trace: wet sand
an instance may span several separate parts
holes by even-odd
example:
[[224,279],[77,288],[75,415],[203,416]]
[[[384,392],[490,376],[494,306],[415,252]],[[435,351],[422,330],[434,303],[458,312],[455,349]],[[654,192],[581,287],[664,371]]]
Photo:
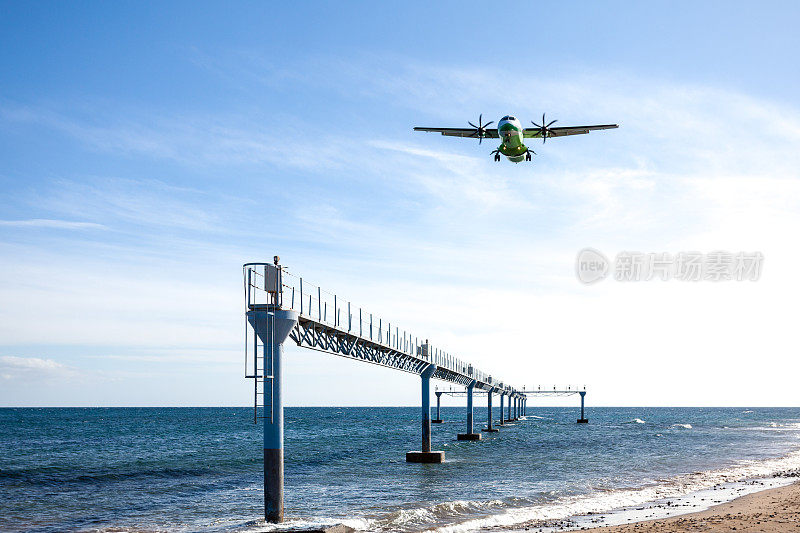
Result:
[[605,533],[693,532],[697,531],[710,532],[734,531],[755,532],[800,532],[800,484],[795,483],[791,485],[766,490],[743,496],[732,501],[715,506],[701,512],[681,515],[669,518],[621,525],[595,528],[584,530]]

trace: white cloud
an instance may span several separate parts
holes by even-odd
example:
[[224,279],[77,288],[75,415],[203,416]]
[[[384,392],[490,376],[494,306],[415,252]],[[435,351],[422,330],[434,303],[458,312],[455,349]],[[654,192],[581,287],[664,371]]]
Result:
[[7,380],[34,381],[46,380],[56,378],[66,378],[75,375],[75,371],[63,365],[52,359],[47,359],[34,357],[0,356],[0,376]]
[[32,227],[41,228],[64,229],[107,229],[104,225],[95,223],[70,221],[65,220],[45,219],[29,219],[27,220],[0,220],[0,226],[15,227]]
[[44,192],[38,194],[34,202],[37,207],[69,216],[89,215],[98,220],[106,221],[119,227],[125,224],[170,227],[209,232],[214,232],[220,222],[217,213],[203,205],[205,194],[199,191],[171,185],[159,180],[147,179],[138,180],[107,177],[85,179],[81,181],[60,179]]
[[[129,110],[121,119],[118,108],[104,110],[98,105],[90,117],[75,116],[45,108],[29,107],[0,107],[0,118],[11,123],[33,124],[49,130],[58,132],[78,141],[93,151],[106,152],[124,156],[145,157],[175,162],[193,168],[212,166],[259,165],[271,164],[308,170],[329,168],[344,164],[352,148],[350,141],[334,135],[317,135],[313,144],[304,149],[286,150],[286,138],[274,128],[256,117],[241,115],[228,116],[171,114],[167,113],[153,114],[148,111]],[[311,124],[303,126],[295,119],[296,127],[314,131]]]

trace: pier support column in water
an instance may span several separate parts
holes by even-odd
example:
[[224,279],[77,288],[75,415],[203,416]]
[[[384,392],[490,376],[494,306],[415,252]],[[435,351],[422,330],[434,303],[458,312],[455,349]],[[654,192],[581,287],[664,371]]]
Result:
[[498,432],[499,430],[493,427],[492,422],[493,418],[492,407],[492,396],[495,389],[490,389],[487,393],[488,412],[487,417],[487,428],[485,428],[481,431],[488,432]]
[[505,424],[504,413],[504,404],[505,392],[500,393],[500,407],[499,411],[500,417],[499,426],[504,426]]
[[267,305],[253,305],[247,313],[247,318],[264,345],[264,360],[263,368],[264,378],[263,410],[264,424],[263,447],[264,477],[264,503],[265,521],[275,523],[282,522],[284,514],[284,461],[283,446],[284,426],[282,396],[282,369],[283,343],[299,319],[295,311],[281,309],[274,304]]
[[585,418],[584,411],[584,401],[586,393],[585,391],[580,391],[581,407],[580,417],[577,421],[577,423],[581,424],[582,423],[588,423],[588,419]]
[[437,408],[436,414],[436,418],[432,420],[431,419],[431,423],[441,423],[444,421],[441,419],[440,412],[440,401],[442,393],[441,391],[437,391],[435,392],[437,401],[436,410]]
[[467,432],[457,434],[457,440],[481,440],[481,433],[474,433],[473,412],[473,394],[475,383],[474,379],[467,387]]
[[444,460],[444,451],[431,451],[431,430],[430,407],[430,379],[436,370],[436,366],[431,364],[421,373],[422,389],[422,447],[421,451],[413,451],[407,452],[406,457],[407,462],[420,463],[442,463]]

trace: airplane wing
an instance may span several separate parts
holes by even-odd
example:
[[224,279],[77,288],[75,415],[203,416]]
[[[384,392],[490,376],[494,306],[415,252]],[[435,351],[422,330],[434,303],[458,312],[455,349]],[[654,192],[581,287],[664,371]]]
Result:
[[[582,134],[588,134],[590,131],[619,128],[617,124],[608,124],[606,125],[594,125],[584,126],[562,127],[554,127],[548,128],[547,137],[557,137]],[[541,138],[541,132],[540,128],[525,128],[524,133],[524,138]]]
[[[466,137],[478,138],[475,128],[438,128],[416,127],[415,126],[414,131],[437,132],[445,136]],[[499,138],[498,132],[496,128],[486,128],[483,137],[484,139],[491,138]]]

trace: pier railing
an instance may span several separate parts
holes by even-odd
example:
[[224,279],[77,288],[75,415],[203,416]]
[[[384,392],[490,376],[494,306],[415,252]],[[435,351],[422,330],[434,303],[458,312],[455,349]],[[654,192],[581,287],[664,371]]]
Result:
[[[387,349],[435,365],[441,370],[435,377],[440,378],[447,372],[475,380],[481,388],[509,388],[507,384],[447,351],[403,329],[397,324],[337,294],[324,289],[302,277],[296,276],[280,269],[275,280],[275,266],[268,263],[249,263],[244,265],[245,305],[247,310],[256,305],[266,305],[276,299],[281,308],[295,310],[299,315],[301,325],[310,323],[313,328],[320,328],[354,337],[368,344]],[[413,366],[399,369],[417,373],[417,367]]]
[[[534,386],[525,386],[515,392],[525,395],[556,396],[568,396],[577,394],[586,393],[586,385],[536,385]],[[457,396],[465,395],[464,389],[458,388],[442,388],[436,387],[435,392],[438,394]]]

